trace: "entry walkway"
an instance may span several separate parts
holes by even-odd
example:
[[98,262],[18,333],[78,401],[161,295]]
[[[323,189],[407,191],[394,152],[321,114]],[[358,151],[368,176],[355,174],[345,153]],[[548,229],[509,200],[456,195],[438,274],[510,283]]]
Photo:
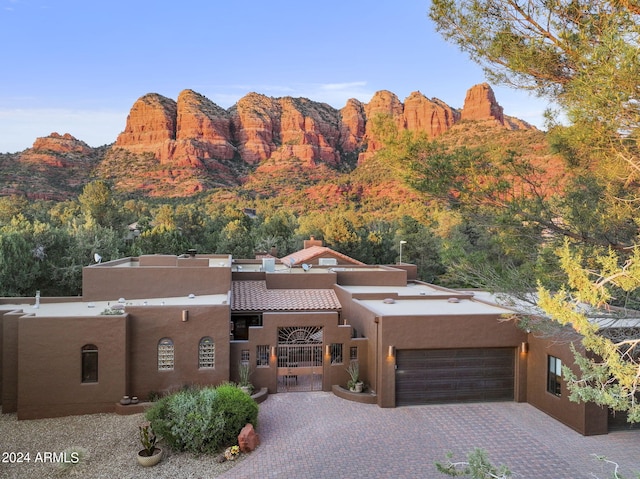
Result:
[[513,471],[515,478],[556,479],[611,478],[612,467],[594,459],[591,454],[603,455],[621,465],[620,474],[630,478],[633,471],[640,471],[640,431],[623,431],[601,436],[584,437],[528,404],[508,402],[418,406],[389,409],[346,401],[326,392],[272,394],[260,407],[258,430],[262,443],[249,457],[220,477],[224,479],[243,478],[445,478],[432,466],[435,460],[444,460],[447,452],[454,452],[454,460],[465,460],[467,453],[477,447],[485,449],[494,464],[505,463]]

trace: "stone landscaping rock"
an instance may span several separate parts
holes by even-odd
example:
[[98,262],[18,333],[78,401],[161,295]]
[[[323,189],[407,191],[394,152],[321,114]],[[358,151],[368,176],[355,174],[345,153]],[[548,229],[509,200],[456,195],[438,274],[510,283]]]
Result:
[[252,424],[249,423],[242,429],[238,437],[238,444],[242,452],[250,452],[254,450],[260,444],[259,435],[255,431]]

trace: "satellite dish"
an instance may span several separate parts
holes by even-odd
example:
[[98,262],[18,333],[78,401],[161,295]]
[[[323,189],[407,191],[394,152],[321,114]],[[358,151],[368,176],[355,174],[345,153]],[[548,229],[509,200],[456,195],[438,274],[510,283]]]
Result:
[[304,263],[302,265],[302,269],[306,272],[310,270],[312,266],[308,264]]
[[102,257],[97,253],[94,254],[94,259],[96,263],[101,263]]

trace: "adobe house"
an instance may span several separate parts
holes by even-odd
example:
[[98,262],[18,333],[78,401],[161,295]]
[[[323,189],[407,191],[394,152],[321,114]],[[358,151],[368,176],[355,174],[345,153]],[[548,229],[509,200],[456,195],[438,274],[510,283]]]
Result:
[[[569,345],[539,339],[517,327],[514,313],[479,294],[442,288],[417,281],[415,265],[368,266],[310,240],[306,248],[283,259],[238,260],[226,255],[148,255],[91,265],[83,269],[83,296],[79,298],[0,298],[0,389],[3,413],[16,412],[20,419],[115,411],[122,396],[145,398],[191,385],[213,385],[238,380],[238,365],[250,364],[252,385],[271,394],[286,391],[332,391],[343,398],[390,407],[437,403],[498,400],[528,402],[584,435],[607,433],[609,425],[607,410],[592,405],[569,402],[565,385],[557,374],[559,364],[574,364]],[[346,368],[356,360],[367,388],[364,394],[349,393],[344,387],[348,379]]]

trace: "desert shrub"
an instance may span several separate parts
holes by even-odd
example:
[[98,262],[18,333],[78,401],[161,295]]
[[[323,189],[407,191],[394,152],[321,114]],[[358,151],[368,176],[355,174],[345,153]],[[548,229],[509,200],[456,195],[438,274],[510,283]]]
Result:
[[189,389],[180,391],[160,399],[146,412],[146,417],[151,423],[154,430],[174,450],[198,453],[212,453],[235,443],[240,430],[248,423],[257,424],[258,406],[252,398],[231,384],[226,384],[215,388]]

